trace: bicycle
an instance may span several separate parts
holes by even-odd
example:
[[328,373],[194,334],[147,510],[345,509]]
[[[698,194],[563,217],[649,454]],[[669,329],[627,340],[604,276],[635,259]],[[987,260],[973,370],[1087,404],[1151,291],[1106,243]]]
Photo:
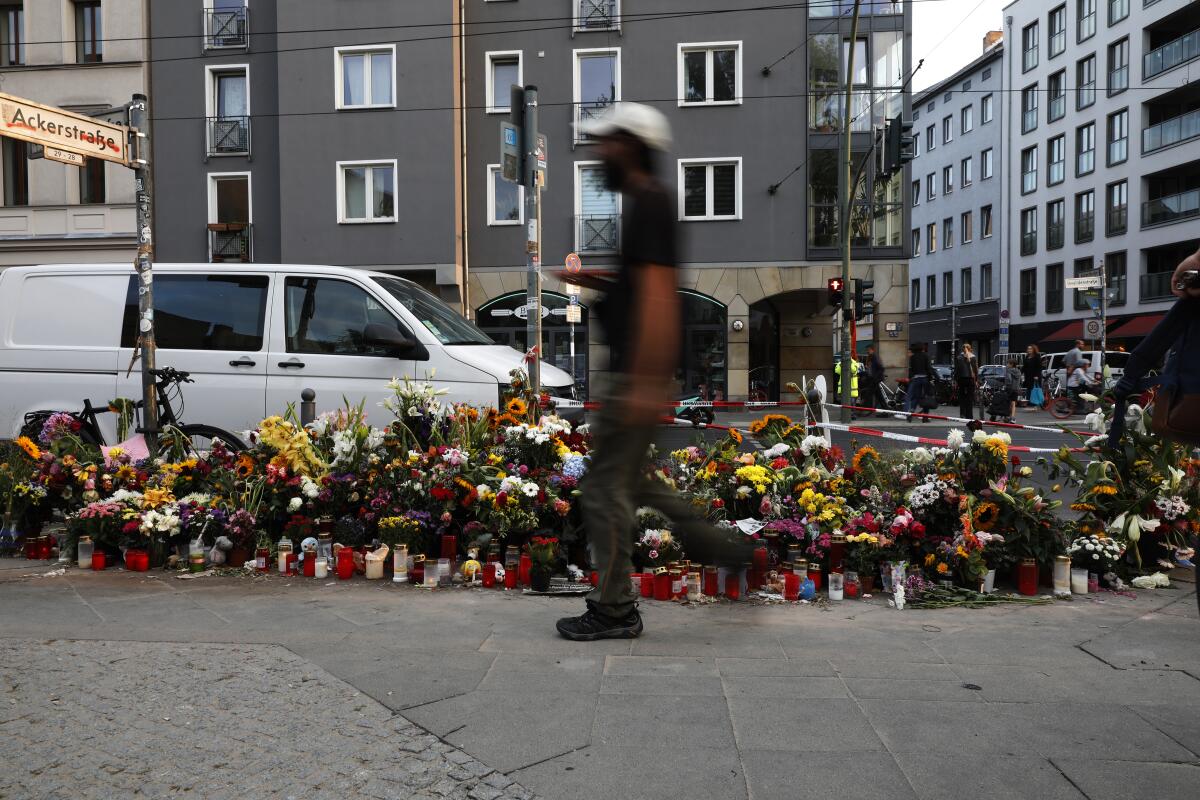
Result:
[[903,409],[907,396],[906,381],[898,381],[895,389],[890,388],[885,381],[880,381],[878,387],[887,409],[895,410],[899,410]]
[[[159,410],[159,452],[181,450],[190,455],[208,453],[216,441],[221,441],[227,448],[236,452],[248,449],[239,437],[218,427],[202,424],[185,424],[180,419],[184,406],[181,387],[183,383],[193,383],[189,373],[165,367],[152,371]],[[98,408],[85,398],[82,412],[65,412],[79,424],[76,434],[85,444],[104,450],[108,445],[99,424],[99,414],[119,412],[111,407]],[[58,411],[40,410],[25,415],[21,435],[37,440],[47,420]],[[132,405],[136,413],[144,407],[144,403],[140,401]],[[175,411],[174,403],[179,404],[180,412]]]
[[1097,403],[1084,401],[1081,395],[1085,393],[1093,393],[1097,387],[1093,385],[1068,388],[1065,393],[1057,395],[1048,407],[1050,412],[1056,419],[1067,419],[1077,414],[1084,414],[1089,413],[1097,407]]

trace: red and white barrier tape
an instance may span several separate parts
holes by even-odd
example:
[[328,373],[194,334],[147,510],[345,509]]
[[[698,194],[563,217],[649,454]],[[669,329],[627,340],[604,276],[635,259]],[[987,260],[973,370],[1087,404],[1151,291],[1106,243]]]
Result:
[[1039,431],[1061,434],[1073,434],[1085,437],[1094,436],[1094,432],[1070,430],[1064,427],[1054,427],[1003,422],[993,422],[934,414],[873,409],[868,407],[845,406],[833,403],[824,403],[825,407],[832,408],[847,408],[853,411],[861,411],[871,413],[877,412],[894,416],[901,416],[964,423],[978,422],[984,426],[1012,429],[1019,429]]
[[[940,447],[949,447],[947,440],[897,433],[871,428],[833,423],[817,422],[810,426],[847,432],[854,434]],[[1011,452],[1038,453],[1058,453],[1062,448],[1039,448],[1010,444],[1007,449]],[[1085,448],[1069,448],[1073,452],[1082,452]]]

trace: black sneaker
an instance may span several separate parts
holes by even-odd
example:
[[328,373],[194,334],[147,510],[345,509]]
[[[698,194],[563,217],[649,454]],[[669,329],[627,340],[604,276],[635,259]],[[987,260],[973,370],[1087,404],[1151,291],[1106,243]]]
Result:
[[575,641],[593,641],[603,639],[629,639],[638,637],[644,628],[639,614],[635,609],[622,619],[614,619],[595,610],[589,605],[588,609],[582,616],[561,618],[556,624],[557,630],[564,638]]

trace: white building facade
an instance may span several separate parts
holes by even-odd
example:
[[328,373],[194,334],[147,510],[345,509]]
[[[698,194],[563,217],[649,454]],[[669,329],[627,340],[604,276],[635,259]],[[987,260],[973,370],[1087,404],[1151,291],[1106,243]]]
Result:
[[[3,92],[88,115],[128,103],[133,94],[146,92],[146,11],[141,0],[0,0],[0,84]],[[43,159],[31,144],[5,137],[1,142],[0,177],[3,188],[0,207],[0,270],[6,266],[75,261],[132,261],[136,250],[133,172],[122,166],[90,158],[83,168]]]
[[1084,321],[1097,316],[1091,307],[1100,298],[1064,288],[1065,278],[1098,272],[1102,264],[1109,282],[1108,338],[1111,346],[1133,346],[1171,305],[1169,278],[1181,258],[1197,249],[1200,214],[1200,2],[1181,0],[1065,0],[1062,4],[1035,0],[1018,0],[1006,7],[1005,120],[1004,275],[1003,306],[1011,316],[1011,338],[1007,348],[1016,351],[1035,343],[1045,351],[1065,349],[1076,338],[1086,338]]

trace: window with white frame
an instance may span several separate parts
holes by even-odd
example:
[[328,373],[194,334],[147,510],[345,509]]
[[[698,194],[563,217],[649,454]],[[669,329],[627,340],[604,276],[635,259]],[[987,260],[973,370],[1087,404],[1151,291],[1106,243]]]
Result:
[[936,173],[929,173],[926,177],[926,193],[927,199],[932,200],[937,196]]
[[981,98],[981,120],[983,124],[991,122],[993,118],[994,109],[993,108],[993,94],[987,94]]
[[948,165],[943,168],[942,177],[942,194],[948,194],[953,193],[954,185],[953,165]]
[[966,211],[961,214],[960,237],[962,243],[967,244],[973,241],[973,211]]
[[488,226],[519,226],[524,221],[523,210],[523,187],[516,183],[503,179],[500,164],[490,164],[487,168],[488,185],[487,190]]
[[679,198],[680,220],[732,220],[741,218],[741,178],[740,174],[741,158],[727,159],[679,159]]
[[966,105],[961,110],[960,133],[965,134],[969,132],[973,129],[973,117],[974,105]]
[[245,64],[233,65],[214,65],[205,67],[206,92],[206,152],[207,156],[234,155],[248,155],[250,151],[250,130],[251,122],[249,80],[249,66]]
[[335,48],[337,90],[337,109],[350,109],[395,107],[395,45],[373,45],[369,46],[341,47]]
[[993,151],[992,147],[981,151],[981,179],[988,179],[992,177],[994,173]]
[[678,49],[679,105],[712,105],[741,103],[741,42],[679,44]]
[[522,51],[495,51],[485,53],[487,71],[485,76],[487,113],[507,113],[511,108],[511,85],[523,86]]
[[601,162],[575,162],[575,251],[583,253],[617,252],[620,242],[620,195],[608,188],[605,168]]
[[943,144],[948,143],[953,140],[953,119],[952,115],[947,115],[942,122],[942,140]]
[[973,158],[969,156],[961,160],[960,167],[960,179],[962,187],[970,186],[973,182]]
[[[621,100],[620,48],[589,48],[574,50],[573,79],[573,100],[575,108],[575,121],[577,125],[597,116],[613,103]],[[576,130],[575,141],[584,141],[587,137]]]
[[346,161],[337,163],[338,205],[338,223],[379,223],[396,221],[395,202],[395,179],[397,167],[397,160],[377,161]]

